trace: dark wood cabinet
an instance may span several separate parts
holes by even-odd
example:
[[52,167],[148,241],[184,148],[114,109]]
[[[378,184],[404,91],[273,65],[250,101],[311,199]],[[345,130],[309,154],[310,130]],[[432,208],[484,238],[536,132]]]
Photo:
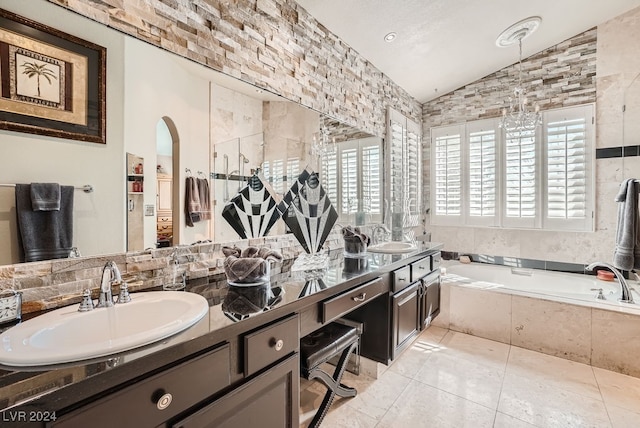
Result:
[[392,358],[394,359],[410,344],[412,339],[417,335],[420,329],[420,311],[419,304],[420,281],[412,284],[408,287],[392,296]]
[[[57,408],[58,420],[47,423],[46,427],[170,427],[179,428],[212,427],[222,428],[258,426],[262,428],[299,427],[299,342],[301,334],[305,335],[340,317],[359,322],[363,331],[360,337],[360,355],[387,365],[401,354],[439,312],[440,296],[439,253],[423,255],[403,261],[397,260],[393,267],[349,282],[339,289],[324,291],[326,295],[296,306],[276,308],[263,318],[256,318],[221,329],[206,340],[186,342],[178,354],[164,354],[164,358],[151,367],[141,365],[128,373],[114,373],[108,385],[92,388],[81,397],[68,400]],[[47,398],[47,408],[55,409],[52,399]],[[63,390],[55,399],[65,395]]]
[[50,425],[59,428],[67,428],[88,427],[97,428],[157,426],[204,400],[229,385],[230,357],[229,345],[226,344],[214,350],[156,374],[94,401],[76,411],[59,418]]
[[[391,355],[394,360],[411,342],[416,335],[430,324],[432,319],[439,313],[440,297],[440,275],[439,270],[440,252],[433,255],[425,257],[407,266],[392,272],[393,283],[391,289],[397,291],[392,296],[392,319],[391,323],[392,343]],[[410,268],[411,284],[406,287],[407,268]]]
[[439,272],[433,272],[421,280],[420,291],[420,321],[421,329],[425,328],[430,324],[432,319],[439,313],[440,297],[440,277]]
[[299,424],[299,354],[295,354],[275,366],[257,376],[224,396],[184,419],[171,425],[174,428],[243,428],[250,427],[273,428],[297,428]]

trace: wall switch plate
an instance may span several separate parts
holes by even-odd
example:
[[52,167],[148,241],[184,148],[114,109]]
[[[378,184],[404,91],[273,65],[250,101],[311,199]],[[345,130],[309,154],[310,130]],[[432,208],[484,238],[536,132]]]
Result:
[[155,214],[155,206],[151,204],[146,204],[145,207],[145,216],[154,216]]

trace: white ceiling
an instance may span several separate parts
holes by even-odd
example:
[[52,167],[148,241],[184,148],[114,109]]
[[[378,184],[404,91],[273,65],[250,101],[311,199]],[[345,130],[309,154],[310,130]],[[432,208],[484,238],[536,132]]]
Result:
[[[295,0],[323,25],[358,52],[420,102],[431,100],[483,77],[518,61],[518,45],[500,49],[495,43],[499,34],[514,23],[530,16],[540,16],[542,21],[538,29],[523,41],[523,57],[528,57],[634,8],[640,6],[640,0]],[[392,31],[397,33],[397,37],[392,43],[384,42],[384,36]]]

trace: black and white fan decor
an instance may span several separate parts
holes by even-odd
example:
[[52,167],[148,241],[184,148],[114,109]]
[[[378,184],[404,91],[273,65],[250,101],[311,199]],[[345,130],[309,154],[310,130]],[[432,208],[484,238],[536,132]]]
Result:
[[225,219],[243,239],[262,237],[267,235],[269,231],[277,221],[280,216],[275,200],[264,185],[260,177],[255,173],[248,181],[247,185],[234,197],[226,204],[222,211],[222,215]]
[[307,253],[314,254],[319,252],[337,220],[338,215],[321,184],[316,173],[307,168],[300,175],[278,206],[280,212],[285,222]]

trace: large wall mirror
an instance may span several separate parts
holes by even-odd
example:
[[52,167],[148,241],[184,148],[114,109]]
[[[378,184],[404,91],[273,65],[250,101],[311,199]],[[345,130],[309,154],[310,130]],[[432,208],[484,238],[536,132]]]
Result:
[[[75,192],[73,230],[74,244],[83,256],[118,253],[128,250],[127,213],[129,208],[127,152],[143,159],[143,192],[138,203],[144,208],[143,225],[134,232],[142,235],[140,249],[155,248],[158,244],[179,245],[205,240],[222,241],[239,239],[219,214],[223,207],[253,173],[261,170],[277,195],[284,193],[295,175],[309,165],[327,177],[327,190],[341,215],[340,223],[379,222],[382,218],[381,192],[376,190],[382,159],[382,139],[361,132],[295,103],[118,32],[43,0],[6,0],[1,7],[33,20],[62,30],[107,48],[107,145],[87,143],[0,130],[0,183],[56,182],[65,185],[82,186],[89,183],[96,190],[92,193]],[[0,264],[19,263],[14,192],[12,187],[0,187]],[[210,180],[212,216],[187,226],[184,207],[186,178],[188,174]],[[172,143],[171,150],[158,151],[158,140],[164,133],[165,118],[170,118],[170,134],[179,135],[179,144]],[[320,156],[313,148],[320,140],[335,145],[334,155]],[[159,234],[159,217],[167,213],[171,213],[171,234]],[[285,233],[284,223],[279,222],[269,235]],[[355,149],[359,169],[350,167]],[[367,177],[367,183],[359,182],[358,177]],[[169,177],[171,185],[160,183]],[[378,155],[371,147],[380,147]]]

